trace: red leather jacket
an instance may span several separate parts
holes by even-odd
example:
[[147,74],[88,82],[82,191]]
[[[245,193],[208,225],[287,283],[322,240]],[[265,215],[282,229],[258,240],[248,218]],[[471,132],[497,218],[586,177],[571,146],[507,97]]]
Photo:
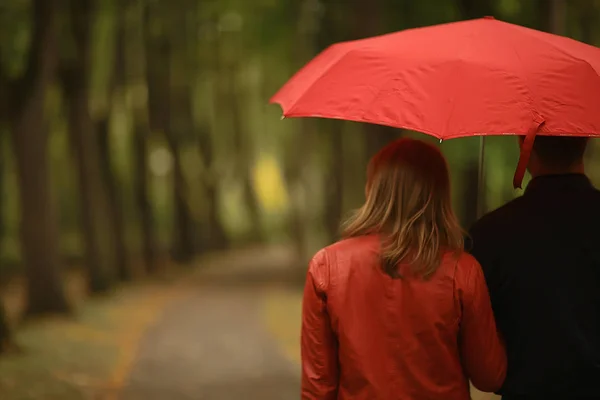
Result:
[[302,400],[469,400],[469,378],[478,389],[489,392],[500,389],[506,375],[506,354],[497,332],[481,267],[473,257],[465,253],[458,257],[448,253],[437,272],[427,281],[410,274],[409,269],[401,269],[403,279],[392,279],[379,268],[379,240],[376,235],[341,241],[318,252],[311,261],[305,285],[301,339],[302,357]]

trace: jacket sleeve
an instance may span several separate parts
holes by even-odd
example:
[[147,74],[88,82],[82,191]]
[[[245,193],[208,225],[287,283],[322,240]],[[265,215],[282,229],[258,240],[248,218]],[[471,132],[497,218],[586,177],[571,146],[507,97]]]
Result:
[[338,386],[338,368],[337,341],[332,329],[327,309],[326,289],[329,283],[329,269],[324,249],[311,260],[307,275],[303,297],[301,339],[302,372],[301,400],[337,400]]
[[503,384],[506,376],[507,362],[505,348],[498,333],[492,310],[488,291],[481,267],[474,258],[470,257],[468,263],[459,275],[465,277],[457,283],[462,309],[462,315],[460,329],[460,344],[462,361],[467,375],[477,389],[486,392],[494,392],[499,390]]

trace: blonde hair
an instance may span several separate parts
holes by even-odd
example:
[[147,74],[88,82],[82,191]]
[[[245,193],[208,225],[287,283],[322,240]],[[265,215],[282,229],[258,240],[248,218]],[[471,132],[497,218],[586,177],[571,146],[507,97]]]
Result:
[[459,254],[463,249],[464,233],[452,211],[449,173],[446,160],[437,147],[419,140],[404,138],[391,143],[378,152],[370,161],[367,169],[366,202],[344,223],[343,234],[346,238],[372,234],[381,234],[382,246],[381,258],[383,271],[394,278],[400,277],[399,264],[409,264],[414,272],[426,279],[433,275],[440,265],[444,252],[449,251]]

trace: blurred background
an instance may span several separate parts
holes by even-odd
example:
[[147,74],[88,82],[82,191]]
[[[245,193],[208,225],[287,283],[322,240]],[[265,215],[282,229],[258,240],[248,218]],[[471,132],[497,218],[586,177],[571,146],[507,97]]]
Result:
[[[491,15],[499,19],[564,35],[595,45],[600,42],[600,0],[0,0],[0,380],[0,400],[145,399],[298,399],[300,302],[307,262],[315,251],[337,239],[340,219],[363,201],[366,162],[382,145],[405,134],[431,140],[428,136],[378,126],[310,119],[281,121],[280,107],[268,105],[268,99],[296,70],[330,44],[415,27]],[[451,163],[455,209],[466,227],[476,219],[479,139],[460,139],[439,144]],[[510,185],[518,157],[515,138],[489,138],[486,143],[485,209],[490,210],[521,194]],[[592,157],[600,147],[593,141],[588,156],[588,175],[600,184],[600,163]]]

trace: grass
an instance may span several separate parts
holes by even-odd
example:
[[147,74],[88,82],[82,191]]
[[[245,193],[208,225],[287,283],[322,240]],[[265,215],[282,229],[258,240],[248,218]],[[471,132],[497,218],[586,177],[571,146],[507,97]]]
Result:
[[124,385],[137,351],[137,347],[144,333],[162,313],[165,307],[182,294],[177,285],[161,283],[128,287],[107,298],[86,300],[75,319],[54,318],[28,323],[17,330],[17,342],[23,349],[22,353],[0,358],[0,399],[5,400],[81,400],[88,399],[109,400],[118,398],[119,389]]

